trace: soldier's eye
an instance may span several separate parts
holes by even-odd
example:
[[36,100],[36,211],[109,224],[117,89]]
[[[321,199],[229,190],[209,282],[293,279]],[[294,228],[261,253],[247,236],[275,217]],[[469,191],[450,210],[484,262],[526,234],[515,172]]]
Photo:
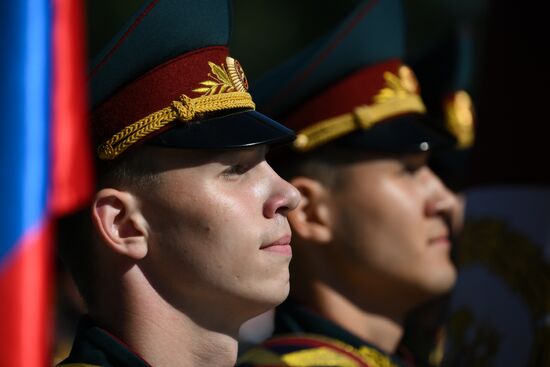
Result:
[[413,175],[417,173],[421,168],[425,166],[423,162],[415,161],[406,161],[402,162],[402,171],[404,174]]
[[403,166],[403,170],[407,173],[412,174],[416,173],[421,167],[422,166],[410,164],[404,164]]
[[421,169],[426,166],[427,160],[427,154],[410,154],[401,158],[402,172],[406,174],[415,174]]
[[223,176],[240,175],[245,173],[249,170],[249,166],[242,164],[237,164],[229,167],[223,171]]

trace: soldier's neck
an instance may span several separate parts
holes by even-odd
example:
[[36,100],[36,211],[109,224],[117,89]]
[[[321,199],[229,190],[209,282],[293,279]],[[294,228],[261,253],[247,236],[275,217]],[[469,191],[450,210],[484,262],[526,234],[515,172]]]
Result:
[[[186,313],[170,304],[156,293],[155,289],[142,287],[147,282],[140,282],[139,290],[128,284],[113,289],[123,290],[123,294],[110,294],[110,300],[99,307],[90,310],[90,314],[99,324],[126,344],[137,354],[153,367],[166,366],[185,367],[202,366],[234,366],[237,357],[238,345],[236,336],[240,325],[224,324],[213,322],[223,315],[215,315],[217,307],[213,306],[207,309],[203,307],[200,313],[193,311]],[[226,313],[223,317],[230,319]],[[104,294],[103,299],[108,296]]]
[[[317,282],[310,287],[309,291],[304,292],[294,289],[293,296],[307,306],[356,336],[374,345],[380,349],[390,354],[394,353],[403,334],[402,318],[399,312],[395,314],[390,312],[391,306],[384,310],[384,306],[375,301],[369,302],[364,299],[349,297],[324,283]],[[309,294],[309,297],[301,297],[298,293]]]

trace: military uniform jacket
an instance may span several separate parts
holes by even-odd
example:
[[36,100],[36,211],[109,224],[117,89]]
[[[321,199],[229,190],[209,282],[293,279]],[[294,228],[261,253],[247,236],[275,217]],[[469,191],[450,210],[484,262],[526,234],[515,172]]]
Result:
[[70,355],[62,362],[57,367],[94,367],[98,366],[105,367],[152,367],[128,348],[125,344],[109,333],[95,324],[89,317],[84,317],[80,320]]
[[389,355],[376,347],[368,343],[321,316],[291,301],[288,300],[276,310],[274,336],[260,345],[245,352],[239,359],[237,365],[239,367],[267,367],[290,366],[310,367],[317,366],[344,367],[401,367],[412,366],[412,364],[406,364],[398,357]]

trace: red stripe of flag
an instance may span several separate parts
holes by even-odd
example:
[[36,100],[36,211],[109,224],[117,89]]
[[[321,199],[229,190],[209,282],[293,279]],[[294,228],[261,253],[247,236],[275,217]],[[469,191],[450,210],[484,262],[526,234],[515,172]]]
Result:
[[93,188],[92,167],[92,161],[90,155],[89,129],[87,119],[87,84],[85,74],[85,58],[84,15],[81,0],[53,0],[54,5],[53,54],[54,75],[53,84],[54,91],[53,98],[53,116],[52,127],[53,131],[51,144],[52,152],[52,188],[49,199],[50,211],[55,215],[62,215],[78,208],[82,208],[89,198]]
[[51,287],[50,276],[52,272],[50,259],[51,249],[51,231],[48,223],[42,226],[28,231],[17,246],[17,250],[5,261],[0,277],[0,288],[3,295],[10,295],[9,299],[1,299],[0,304],[0,315],[9,315],[9,317],[2,317],[3,323],[0,328],[0,339],[2,343],[0,347],[0,365],[14,367],[36,367],[49,365],[50,334],[52,313],[50,313]]
[[82,0],[53,0],[54,14],[52,38],[53,50],[53,84],[51,151],[51,188],[48,199],[48,208],[52,219],[69,213],[85,206],[89,200],[94,186],[91,152],[90,131],[87,116],[87,111],[86,48],[84,32],[85,26],[85,20]]

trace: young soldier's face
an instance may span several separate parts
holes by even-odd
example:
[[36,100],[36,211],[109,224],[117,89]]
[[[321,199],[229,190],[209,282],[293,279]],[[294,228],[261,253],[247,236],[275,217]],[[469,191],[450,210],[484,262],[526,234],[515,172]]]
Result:
[[289,278],[288,267],[291,257],[291,234],[286,213],[296,207],[300,194],[288,183],[280,178],[265,161],[266,146],[253,148],[232,150],[217,153],[168,149],[160,150],[162,165],[159,180],[154,189],[142,193],[142,209],[150,228],[149,251],[146,257],[148,276],[164,298],[191,313],[221,308],[227,311],[226,318],[249,318],[278,304],[286,298],[289,290]]
[[391,297],[396,301],[418,301],[449,291],[455,282],[455,269],[450,260],[450,235],[446,220],[456,202],[455,198],[426,165],[426,154],[421,153],[395,157],[380,157],[358,161],[342,168],[341,185],[333,191],[332,208],[334,215],[334,239],[338,244],[344,271],[364,284],[364,292],[380,292],[379,297]]

